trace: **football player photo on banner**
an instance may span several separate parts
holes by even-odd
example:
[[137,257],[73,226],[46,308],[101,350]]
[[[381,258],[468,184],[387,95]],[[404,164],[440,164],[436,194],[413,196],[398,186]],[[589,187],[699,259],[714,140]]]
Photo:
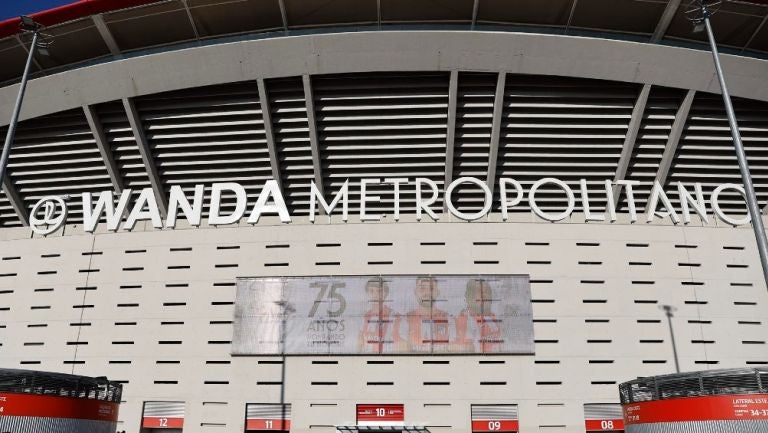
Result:
[[529,276],[513,275],[478,275],[466,276],[444,275],[378,275],[372,276],[238,278],[232,350],[233,355],[307,354],[479,354],[532,354],[534,350]]

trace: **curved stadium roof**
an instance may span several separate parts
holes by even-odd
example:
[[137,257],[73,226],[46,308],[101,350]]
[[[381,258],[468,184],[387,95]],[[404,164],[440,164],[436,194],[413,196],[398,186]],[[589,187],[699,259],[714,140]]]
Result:
[[[536,72],[504,73],[507,63],[494,59],[509,42],[537,44],[537,32],[638,40],[649,64],[660,54],[691,60],[690,68],[703,68],[702,79],[711,81],[711,59],[688,57],[681,49],[656,49],[658,44],[695,42],[680,2],[624,0],[516,0],[512,9],[508,0],[250,0],[228,1],[196,0],[154,2],[89,0],[36,15],[56,41],[49,57],[37,56],[38,75],[50,75],[31,83],[27,109],[43,114],[23,116],[10,158],[10,179],[0,200],[0,225],[24,225],[30,207],[43,195],[62,194],[78,201],[80,192],[152,187],[166,192],[174,183],[190,189],[196,183],[238,181],[254,196],[265,179],[278,178],[292,213],[306,212],[309,180],[318,180],[330,194],[346,179],[427,176],[440,185],[465,175],[497,182],[501,176],[517,178],[525,185],[545,176],[561,177],[576,189],[582,177],[597,188],[604,179],[634,179],[646,182],[702,182],[709,192],[719,183],[738,182],[739,176],[720,96],[679,82],[583,74],[578,66],[567,76],[567,65],[555,75],[551,55],[538,63]],[[310,72],[297,53],[295,67],[276,74],[268,59],[239,79],[214,78],[202,84],[178,85],[188,76],[163,77],[157,62],[188,64],[198,55],[233,63],[250,52],[241,46],[260,45],[289,58],[303,39],[280,36],[342,31],[351,32],[317,37],[301,43],[355,48],[326,49],[327,63],[356,64],[355,71]],[[768,201],[768,108],[765,87],[768,79],[753,71],[762,90],[743,85],[737,94],[762,100],[739,98],[735,102],[760,201]],[[768,50],[768,4],[726,2],[714,21],[720,40],[735,51],[758,58]],[[407,55],[385,69],[360,62],[367,45],[388,52],[404,46],[408,44],[434,51],[436,38],[449,44],[445,58],[461,58],[461,49],[480,54],[489,49],[488,65],[426,67]],[[582,60],[632,75],[614,56],[630,47],[625,42],[605,44],[594,38],[568,45],[573,38],[547,37],[550,46],[607,52]],[[8,34],[18,25],[12,20],[0,25],[3,62],[0,79],[15,81],[25,58],[24,37]],[[477,209],[483,197],[469,188],[459,192],[458,209]],[[53,86],[58,82],[84,89],[70,93],[34,95],[34,86]],[[88,102],[83,97],[90,89],[112,85],[112,97]],[[103,64],[79,78],[76,71],[54,75],[48,74],[92,63]],[[151,81],[156,90],[120,93],[126,78],[136,90]],[[541,194],[551,208],[562,206],[562,196]],[[730,195],[726,209],[743,211],[740,198]],[[641,211],[651,188],[638,189],[637,200]],[[382,210],[392,210],[392,197],[382,190]],[[480,32],[484,30],[526,30],[530,35]],[[362,30],[396,29],[400,32],[363,33]],[[749,59],[744,65],[765,65],[763,60]],[[626,209],[626,198],[618,197],[619,209]],[[598,210],[607,201],[595,197]],[[240,44],[216,44],[229,41],[247,41]],[[42,104],[61,108],[39,110]],[[683,69],[678,76],[696,75]],[[195,79],[207,74],[196,70]]]
[[[141,0],[80,0],[71,4],[31,15],[47,28],[46,32],[55,38],[56,47],[49,56],[36,56],[36,71],[54,71],[67,66],[95,60],[105,61],[156,47],[181,44],[211,43],[211,39],[240,35],[280,36],[305,34],[309,32],[415,29],[436,29],[518,31],[593,36],[705,48],[705,33],[693,33],[685,14],[689,0],[171,0],[163,1]],[[768,0],[726,0],[712,20],[719,43],[729,52],[758,56],[768,56]],[[0,72],[0,83],[18,79],[26,56],[27,35],[17,35],[19,19],[15,18],[0,22],[0,56],[4,59]]]

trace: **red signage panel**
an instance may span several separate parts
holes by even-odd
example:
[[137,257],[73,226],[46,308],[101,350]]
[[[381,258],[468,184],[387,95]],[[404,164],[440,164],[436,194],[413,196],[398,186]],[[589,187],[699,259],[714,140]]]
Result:
[[0,392],[0,415],[76,419],[106,421],[117,421],[119,404],[115,403],[89,399],[55,396]]
[[143,428],[162,429],[172,429],[170,428],[178,429],[183,427],[184,422],[184,418],[178,417],[148,417],[143,417],[142,426]]
[[748,394],[744,395],[718,396],[695,397],[632,403],[623,406],[624,419],[627,425],[663,422],[704,421],[719,420],[768,420],[768,394]]
[[285,431],[289,431],[291,425],[290,420],[286,419],[285,422],[285,426],[283,426],[283,420],[279,419],[255,418],[250,418],[246,420],[246,430],[266,430]]
[[519,424],[517,420],[472,420],[472,431],[476,433],[481,432],[517,432],[519,428]]
[[586,431],[590,432],[599,431],[607,431],[624,430],[624,423],[623,419],[610,419],[606,420],[586,420],[585,423]]
[[357,404],[357,422],[374,422],[378,423],[393,422],[404,422],[404,404]]

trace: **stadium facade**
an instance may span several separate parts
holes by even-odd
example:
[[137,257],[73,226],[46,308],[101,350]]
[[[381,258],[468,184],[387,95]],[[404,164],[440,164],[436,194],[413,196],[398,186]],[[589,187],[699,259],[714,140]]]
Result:
[[[540,1],[420,0],[107,1],[90,0],[35,15],[54,43],[36,59],[0,200],[0,366],[109,378],[123,384],[117,431],[237,432],[241,431],[352,432],[372,423],[412,432],[508,431],[535,432],[622,431],[618,383],[644,376],[716,368],[758,367],[768,365],[768,295],[741,193],[739,174],[710,53],[684,17],[684,2],[618,0]],[[712,20],[724,53],[723,61],[761,206],[768,204],[768,4],[755,1],[725,2]],[[7,127],[29,39],[12,21],[1,23],[0,126]],[[429,316],[429,340],[411,329],[426,321]],[[269,299],[272,310],[254,315],[260,299]],[[490,301],[494,315],[471,315]]]

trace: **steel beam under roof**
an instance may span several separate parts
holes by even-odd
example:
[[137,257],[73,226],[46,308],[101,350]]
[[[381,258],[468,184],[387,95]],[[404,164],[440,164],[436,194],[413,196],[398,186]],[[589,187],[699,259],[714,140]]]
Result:
[[768,22],[768,12],[767,12],[765,17],[763,18],[761,22],[754,31],[748,40],[745,44],[741,51],[742,53],[749,48],[749,47]]
[[303,75],[302,78],[309,133],[315,183],[320,193],[324,195],[324,189],[320,154],[315,112],[313,90],[312,91],[311,79],[309,75]]
[[[453,70],[450,74],[448,108],[447,129],[445,159],[445,177],[444,186],[446,189],[453,179],[454,153],[456,126],[456,119],[458,92],[458,70]],[[443,204],[447,211],[447,202]]]
[[94,138],[100,154],[104,162],[105,166],[113,185],[114,190],[117,194],[121,193],[124,187],[122,177],[107,139],[97,113],[92,106],[84,106],[83,109],[86,119]]
[[279,2],[279,7],[284,31],[287,32],[288,30],[288,24],[286,8],[284,0],[278,0]]
[[[636,142],[640,127],[641,126],[651,87],[651,84],[644,84],[642,88],[632,111],[631,118],[625,138],[613,182],[625,179],[626,174]],[[614,203],[618,204],[619,197],[621,190],[618,186],[614,186],[613,191]]]
[[681,4],[681,0],[669,0],[665,9],[661,17],[651,38],[651,43],[656,43],[662,40]]
[[500,142],[500,133],[504,107],[504,99],[506,79],[506,73],[501,71],[498,75],[494,100],[494,104],[492,125],[488,165],[487,180],[487,185],[491,192],[491,196],[493,196],[495,185],[496,168]]
[[16,214],[23,226],[29,226],[29,214],[23,200],[19,195],[10,178],[10,173],[6,173],[5,179],[3,179],[2,186],[6,196],[12,206],[16,212]]
[[283,191],[282,178],[279,165],[279,161],[277,152],[272,124],[272,117],[268,94],[264,79],[258,79],[257,83],[260,107],[262,112],[262,119],[264,123],[265,133],[273,178],[277,181],[281,191]]
[[102,14],[96,14],[91,17],[94,23],[96,28],[101,36],[105,44],[113,55],[117,55],[121,53],[121,51],[117,43],[108,27],[105,22],[103,18]]
[[696,92],[693,90],[689,90],[683,100],[675,115],[675,119],[670,132],[655,178],[663,187],[666,182],[672,162],[676,153],[682,133],[687,122],[688,117]]
[[578,5],[578,0],[573,0],[565,30],[566,34],[569,30],[574,18],[576,9]]
[[200,40],[200,33],[196,24],[193,18],[188,4],[188,0],[181,0],[185,10],[187,17],[192,28],[196,39]]
[[[24,44],[19,35],[20,34],[17,34],[13,36],[15,39],[25,52],[25,55],[29,56],[29,48]],[[36,68],[41,71],[44,69],[37,59],[33,56],[32,61]]]
[[150,147],[142,124],[134,103],[131,98],[123,98],[122,102],[136,142],[138,148],[157,201],[158,206],[162,215],[167,215],[167,199],[154,158],[153,152]]

